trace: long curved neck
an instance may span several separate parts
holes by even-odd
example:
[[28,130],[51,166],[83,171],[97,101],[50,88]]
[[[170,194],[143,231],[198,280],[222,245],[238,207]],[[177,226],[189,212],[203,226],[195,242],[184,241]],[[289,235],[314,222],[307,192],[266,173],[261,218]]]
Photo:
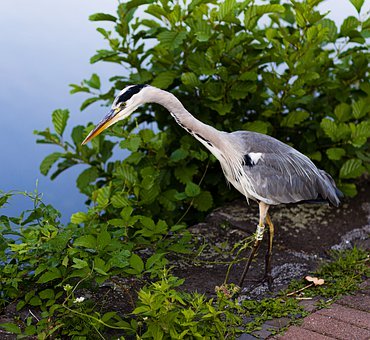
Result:
[[221,132],[214,128],[202,122],[197,119],[189,112],[185,108],[181,102],[172,94],[166,91],[152,87],[151,86],[147,100],[149,102],[156,103],[161,105],[167,109],[174,118],[177,123],[183,128],[197,139],[208,148],[212,145],[218,147],[218,136]]

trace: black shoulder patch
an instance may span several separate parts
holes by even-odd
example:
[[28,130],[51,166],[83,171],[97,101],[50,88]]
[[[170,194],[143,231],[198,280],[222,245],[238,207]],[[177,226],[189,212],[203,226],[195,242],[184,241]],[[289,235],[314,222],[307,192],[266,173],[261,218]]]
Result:
[[201,136],[200,134],[196,133],[195,134],[196,136],[206,142],[209,146],[213,147],[212,143],[208,140]]
[[255,165],[250,156],[248,155],[250,154],[246,154],[243,156],[244,162],[244,164],[249,167],[251,167]]
[[147,86],[146,84],[141,84],[139,85],[135,85],[131,86],[123,93],[119,96],[116,102],[116,104],[123,102],[125,102],[131,98],[134,95],[140,92],[143,88]]

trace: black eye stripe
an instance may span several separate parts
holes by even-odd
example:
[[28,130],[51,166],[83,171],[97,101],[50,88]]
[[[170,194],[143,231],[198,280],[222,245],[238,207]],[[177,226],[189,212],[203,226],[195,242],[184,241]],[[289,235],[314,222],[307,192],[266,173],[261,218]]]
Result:
[[129,88],[122,94],[117,98],[116,104],[118,104],[122,102],[126,102],[128,100],[134,95],[140,92],[143,88],[147,86],[148,85],[143,84],[139,84],[141,85],[134,85]]

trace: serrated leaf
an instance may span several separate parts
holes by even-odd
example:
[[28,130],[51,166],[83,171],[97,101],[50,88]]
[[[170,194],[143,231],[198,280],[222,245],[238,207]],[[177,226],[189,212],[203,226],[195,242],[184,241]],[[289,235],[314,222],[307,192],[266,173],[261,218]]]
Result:
[[110,189],[108,186],[106,186],[97,190],[96,202],[97,202],[99,206],[103,207],[107,205],[109,203]]
[[290,112],[287,116],[286,115],[283,119],[281,123],[282,126],[290,127],[294,127],[294,126],[299,124],[305,120],[309,117],[309,113],[305,111],[292,111],[294,112]]
[[157,75],[153,80],[151,84],[153,86],[163,89],[167,89],[173,82],[177,76],[177,72],[173,71],[166,71]]
[[193,176],[197,173],[198,169],[196,165],[195,164],[184,167],[178,167],[176,168],[174,173],[176,178],[183,184],[185,184],[192,181]]
[[340,160],[346,153],[346,151],[342,148],[331,148],[326,150],[326,154],[327,154],[329,159],[334,160]]
[[327,36],[329,40],[329,41],[333,41],[336,39],[338,32],[335,22],[329,19],[322,19],[319,24],[325,29],[327,29]]
[[228,16],[235,8],[236,6],[236,0],[224,0],[226,1],[221,1],[220,4],[218,12],[218,19],[219,21],[223,21],[227,15]]
[[166,49],[172,51],[180,46],[187,35],[187,32],[183,31],[177,32],[179,31],[171,31],[167,30],[160,33],[159,33],[157,37],[160,42],[161,46]]
[[364,173],[365,169],[360,159],[350,159],[345,162],[342,166],[340,170],[339,177],[344,179],[355,178],[359,177],[360,176]]
[[364,3],[364,0],[350,0],[350,1],[356,9],[359,14]]
[[116,194],[111,197],[111,199],[112,205],[116,208],[122,208],[130,205],[130,201],[128,197],[124,193],[122,194]]
[[49,155],[44,158],[40,165],[40,172],[44,175],[46,176],[51,168],[55,162],[59,160],[63,155],[64,154],[57,152],[55,152]]
[[360,24],[359,20],[353,16],[348,16],[343,22],[341,26],[340,31],[341,35],[346,36],[350,36],[350,35],[352,31],[356,31]]
[[97,241],[95,237],[93,235],[89,234],[90,235],[84,235],[78,238],[74,241],[73,245],[76,246],[92,249],[95,249],[97,245]]
[[351,117],[351,106],[345,103],[339,103],[335,108],[334,113],[340,122],[344,122],[350,119]]
[[129,264],[129,258],[131,254],[131,252],[127,250],[123,249],[125,250],[121,250],[113,252],[111,259],[110,258],[109,262],[112,267],[124,268],[128,266]]
[[66,126],[69,116],[69,112],[68,110],[64,110],[58,109],[59,110],[55,110],[52,114],[52,119],[53,125],[55,130],[58,135],[62,136]]
[[175,162],[177,162],[184,159],[188,156],[189,152],[188,151],[181,148],[177,149],[178,150],[173,151],[170,157],[171,160]]
[[200,85],[200,81],[196,75],[192,72],[186,72],[182,74],[181,79],[181,80],[184,85],[188,85],[192,87],[196,87]]
[[202,191],[198,196],[194,198],[193,203],[194,206],[197,210],[202,211],[208,211],[213,205],[213,198],[210,192],[208,191]]
[[117,20],[118,19],[114,16],[110,14],[102,13],[96,13],[89,16],[89,18],[90,21],[109,21],[116,22]]
[[351,144],[356,147],[359,148],[363,146],[367,141],[370,136],[370,122],[368,119],[357,124],[350,123],[350,127],[352,131],[351,138],[352,136]]
[[277,4],[270,4],[266,5],[254,5],[248,6],[247,10],[246,10],[244,18],[244,22],[246,29],[250,30],[253,29],[256,25],[258,21],[264,14],[271,13],[284,13],[285,9],[283,5]]
[[185,190],[186,195],[189,197],[194,197],[200,194],[201,190],[199,186],[196,184],[192,182],[188,182],[186,185]]
[[360,119],[361,118],[368,112],[369,112],[369,107],[368,100],[364,99],[361,99],[357,101],[352,103],[352,109],[353,115],[356,119]]
[[83,192],[86,187],[91,183],[95,181],[99,176],[99,175],[98,171],[96,167],[91,167],[89,168],[84,170],[78,177],[76,181],[77,185],[78,188]]
[[71,223],[78,224],[79,224],[88,220],[88,217],[86,213],[81,212],[77,212],[77,213],[72,214],[71,219]]
[[135,184],[137,181],[137,173],[133,167],[132,166],[120,164],[121,165],[117,166],[115,173],[116,176],[121,179],[125,179],[129,184]]

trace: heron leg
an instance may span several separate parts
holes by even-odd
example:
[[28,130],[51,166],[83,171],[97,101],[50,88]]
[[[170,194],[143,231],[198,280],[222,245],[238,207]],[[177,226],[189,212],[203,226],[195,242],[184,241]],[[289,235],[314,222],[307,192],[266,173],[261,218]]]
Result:
[[268,286],[269,290],[273,289],[272,288],[272,284],[273,280],[271,273],[271,266],[272,250],[274,234],[274,226],[268,213],[266,216],[266,221],[269,228],[268,229],[269,240],[268,244],[268,248],[265,257],[265,272],[264,279],[266,279]]
[[248,259],[246,264],[239,282],[239,283],[240,288],[243,284],[246,275],[248,271],[252,261],[258,249],[263,238],[263,235],[265,227],[265,221],[269,206],[263,202],[259,202],[259,223],[256,230],[255,239],[254,244],[252,248]]

